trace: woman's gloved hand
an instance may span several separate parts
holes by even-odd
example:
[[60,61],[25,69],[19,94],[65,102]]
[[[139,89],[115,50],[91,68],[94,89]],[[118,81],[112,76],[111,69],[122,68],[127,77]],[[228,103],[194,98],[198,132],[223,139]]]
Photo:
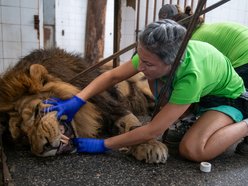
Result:
[[77,149],[77,152],[96,153],[104,153],[109,150],[105,145],[103,139],[86,138],[75,138],[73,139],[72,139],[74,144]]
[[53,111],[57,111],[57,118],[60,119],[61,119],[61,116],[66,115],[67,117],[66,121],[70,123],[74,116],[83,105],[87,103],[86,102],[78,97],[77,96],[73,96],[72,98],[65,100],[64,100],[57,98],[52,98],[44,101],[45,104],[49,104],[53,105],[53,106],[45,108],[44,111],[45,113]]

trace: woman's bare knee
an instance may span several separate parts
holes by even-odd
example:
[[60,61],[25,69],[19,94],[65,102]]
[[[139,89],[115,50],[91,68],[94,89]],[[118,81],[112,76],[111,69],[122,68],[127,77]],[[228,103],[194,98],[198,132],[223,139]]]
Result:
[[203,114],[187,132],[184,136],[180,144],[179,149],[180,154],[184,157],[190,160],[199,162],[202,161],[206,161],[214,158],[225,150],[223,147],[222,149],[216,146],[219,144],[217,142],[218,140],[223,138],[224,135],[220,131],[225,128],[229,125],[233,123],[233,120],[228,116],[220,112],[216,111],[207,111],[207,112]]
[[203,152],[200,147],[196,147],[192,146],[192,144],[185,142],[184,143],[180,143],[179,148],[179,152],[181,156],[189,160],[199,162],[207,160],[206,157],[205,157]]

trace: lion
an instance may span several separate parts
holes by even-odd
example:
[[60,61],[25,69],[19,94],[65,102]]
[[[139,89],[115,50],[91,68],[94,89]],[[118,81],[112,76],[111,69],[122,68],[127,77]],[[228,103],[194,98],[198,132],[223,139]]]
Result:
[[[76,94],[90,83],[95,78],[102,73],[102,70],[97,69],[85,75],[70,82],[71,79],[88,67],[89,62],[78,54],[73,53],[69,53],[62,49],[56,48],[50,49],[40,49],[32,51],[30,54],[24,57],[14,66],[1,75],[0,82],[0,114],[8,115],[4,119],[8,124],[8,129],[14,141],[26,137],[31,150],[34,155],[43,157],[76,152],[73,143],[65,144],[61,143],[61,134],[65,135],[71,138],[75,137],[96,138],[103,138],[112,136],[127,132],[142,125],[137,116],[144,114],[148,114],[150,105],[148,98],[152,100],[153,98],[146,85],[140,79],[143,75],[139,75],[122,82],[102,93],[89,99],[86,104],[75,115],[71,123],[67,123],[64,119],[57,120],[56,111],[45,113],[43,112],[44,108],[50,106],[43,101],[55,97],[62,99],[68,99]],[[168,156],[168,150],[166,145],[156,139],[154,139],[142,144],[128,147],[126,152],[138,160],[150,163],[165,163]]]

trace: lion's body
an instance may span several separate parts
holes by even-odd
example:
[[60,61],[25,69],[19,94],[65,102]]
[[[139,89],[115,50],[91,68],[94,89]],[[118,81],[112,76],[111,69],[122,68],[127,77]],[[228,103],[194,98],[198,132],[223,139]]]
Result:
[[[87,68],[87,62],[77,55],[68,53],[60,49],[52,49],[48,50],[37,50],[20,60],[16,65],[5,72],[0,79],[0,112],[8,114],[9,131],[14,139],[27,135],[33,153],[40,156],[46,156],[55,155],[61,144],[60,142],[61,134],[65,132],[65,126],[61,127],[61,122],[56,119],[56,113],[52,112],[44,114],[39,113],[42,109],[48,105],[43,104],[43,101],[51,97],[57,97],[63,99],[67,99],[76,94],[100,74],[99,69],[87,74],[86,76],[78,78],[74,81],[69,83],[68,82],[79,73]],[[90,99],[85,106],[83,106],[75,116],[72,123],[75,134],[74,135],[78,137],[102,137],[108,135],[114,135],[132,130],[132,129],[141,125],[138,119],[131,113],[142,114],[147,114],[148,110],[147,96],[151,96],[149,92],[145,89],[134,79],[130,79]],[[142,154],[139,149],[145,147],[137,146],[130,147],[130,152],[138,159],[144,159],[148,162],[164,162],[167,157],[167,149],[165,145],[155,140],[151,140],[154,142],[147,142],[147,153],[152,148],[154,152],[148,157],[145,151]]]

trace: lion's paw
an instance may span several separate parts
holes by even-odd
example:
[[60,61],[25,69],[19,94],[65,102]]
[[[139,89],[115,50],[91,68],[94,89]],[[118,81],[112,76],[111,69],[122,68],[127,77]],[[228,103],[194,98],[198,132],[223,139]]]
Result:
[[146,143],[130,147],[129,152],[130,153],[138,160],[143,161],[143,160],[147,163],[165,163],[168,157],[168,149],[166,145],[156,140],[151,140]]

